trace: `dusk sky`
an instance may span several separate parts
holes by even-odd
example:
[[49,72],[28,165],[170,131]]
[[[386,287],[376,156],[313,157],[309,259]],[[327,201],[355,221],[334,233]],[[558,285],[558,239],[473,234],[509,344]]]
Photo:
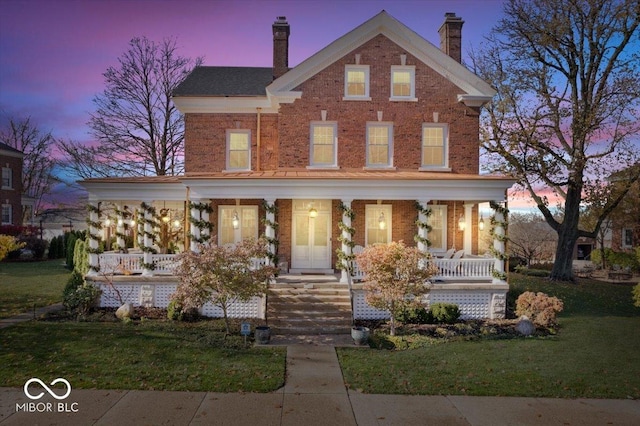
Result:
[[87,122],[94,107],[91,99],[104,89],[103,72],[110,66],[117,66],[117,58],[127,50],[129,40],[141,35],[157,42],[167,37],[176,37],[180,56],[203,57],[205,65],[272,66],[272,24],[277,16],[286,16],[291,27],[289,65],[293,67],[357,26],[384,10],[434,44],[439,47],[438,29],[446,12],[454,12],[465,21],[463,28],[463,57],[471,46],[477,46],[502,15],[502,0],[335,1],[285,0],[276,1],[164,0],[0,0],[0,124],[5,125],[8,118],[30,118],[42,131],[51,131],[56,138],[91,141]]

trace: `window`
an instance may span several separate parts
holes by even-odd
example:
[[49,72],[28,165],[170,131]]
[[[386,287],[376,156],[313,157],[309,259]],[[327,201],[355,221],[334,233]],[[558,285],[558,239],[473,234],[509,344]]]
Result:
[[393,123],[376,122],[372,122],[367,124],[367,129],[366,133],[367,141],[367,167],[378,168],[392,168]]
[[622,248],[633,248],[634,244],[633,243],[633,229],[627,228],[626,228],[622,230]]
[[4,224],[12,224],[12,205],[8,204],[3,204],[2,206],[2,210],[1,223]]
[[432,229],[428,234],[428,238],[431,243],[430,249],[434,252],[443,252],[447,250],[447,206],[443,205],[430,205],[429,207],[432,212],[428,219],[428,222]]
[[310,165],[321,167],[337,167],[337,122],[316,122],[311,124],[310,137],[310,144],[311,148],[310,157]]
[[3,167],[2,170],[2,178],[1,187],[4,189],[9,189],[13,188],[12,175],[12,169],[7,167]]
[[246,171],[251,169],[250,159],[251,151],[251,139],[250,130],[227,130],[227,162],[226,166],[227,170],[235,170],[233,171],[244,170]]
[[[218,213],[219,245],[232,244],[237,243],[248,238],[258,238],[258,206],[219,206]],[[234,228],[234,221],[238,224]]]
[[447,126],[440,124],[424,123],[422,129],[422,169],[448,169],[448,162],[447,141],[448,137]]
[[344,99],[370,100],[369,89],[369,65],[347,65],[345,68],[345,92]]
[[391,95],[390,100],[405,100],[418,101],[415,97],[415,66],[391,66]]
[[392,205],[373,204],[375,205],[365,205],[365,224],[366,228],[365,245],[382,244],[390,243],[392,236]]

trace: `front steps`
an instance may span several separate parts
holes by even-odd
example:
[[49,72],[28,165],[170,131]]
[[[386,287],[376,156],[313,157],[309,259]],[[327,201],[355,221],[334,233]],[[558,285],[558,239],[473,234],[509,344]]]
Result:
[[351,307],[349,293],[347,285],[338,283],[334,276],[293,276],[289,275],[278,279],[277,283],[270,285],[267,297],[267,321],[272,330],[272,334],[306,335],[329,334],[350,334],[351,322]]

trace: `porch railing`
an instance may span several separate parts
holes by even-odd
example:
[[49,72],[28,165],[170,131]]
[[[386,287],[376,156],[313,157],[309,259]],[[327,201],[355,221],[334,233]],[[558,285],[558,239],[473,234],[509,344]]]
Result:
[[[99,264],[102,272],[108,274],[126,275],[135,274],[139,274],[144,271],[143,264],[143,255],[139,253],[135,254],[127,253],[103,253],[98,256]],[[152,254],[152,261],[154,268],[153,273],[159,275],[172,275],[177,265],[177,255],[173,254]],[[252,267],[256,269],[267,264],[268,258],[257,258],[253,260]]]
[[[441,259],[435,258],[430,261],[438,268],[438,272],[432,277],[432,281],[448,281],[457,280],[480,281],[489,281],[493,279],[493,271],[495,263],[495,259],[491,258],[471,258],[449,259]],[[353,281],[362,281],[364,278],[364,272],[359,269],[356,262],[354,262],[352,277]]]

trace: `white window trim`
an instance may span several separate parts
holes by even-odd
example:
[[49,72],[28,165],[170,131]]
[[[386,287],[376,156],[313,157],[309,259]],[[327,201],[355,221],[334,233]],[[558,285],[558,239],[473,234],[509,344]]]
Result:
[[[449,164],[449,129],[447,124],[441,123],[423,123],[421,131],[421,165],[419,169],[421,171],[451,171]],[[427,166],[422,163],[424,156],[424,128],[442,128],[444,141],[443,142],[443,164],[436,166]]]
[[[417,102],[418,100],[415,94],[415,65],[391,65],[390,82],[390,96],[389,100],[392,101]],[[407,96],[393,96],[393,74],[397,71],[408,71],[410,74],[410,94]]]
[[[441,254],[447,251],[448,244],[447,239],[448,224],[447,223],[447,205],[428,205],[428,208],[432,210],[432,212],[436,210],[442,210],[442,216],[443,220],[442,227],[442,242],[443,246],[440,247],[430,246],[430,251],[436,254]],[[432,240],[429,236],[433,234],[433,231],[429,232],[427,237],[430,241]],[[429,221],[427,218],[427,222]]]
[[[2,225],[9,225],[13,223],[13,214],[12,207],[14,207],[10,204],[3,204],[0,208],[0,221]],[[4,221],[4,214],[6,208],[8,212],[8,217],[9,221]]]
[[[2,167],[2,174],[0,177],[2,180],[0,183],[2,183],[2,189],[5,190],[13,189],[13,170],[9,167]],[[4,179],[5,173],[8,175],[9,185],[4,185]]]
[[[218,229],[221,230],[223,229],[223,222],[222,224],[223,217],[222,210],[231,210],[237,212],[239,217],[239,225],[238,229],[234,229],[234,244],[241,242],[242,238],[242,225],[243,223],[242,218],[243,210],[247,210],[250,209],[255,211],[255,215],[257,220],[254,229],[254,238],[258,238],[258,231],[259,213],[258,206],[248,205],[243,205],[239,206],[235,205],[218,205]],[[218,244],[222,246],[222,232],[219,232],[218,239]]]
[[[365,170],[382,169],[389,169],[394,170],[395,168],[393,164],[394,162],[394,146],[393,139],[394,129],[393,122],[375,121],[377,122],[366,122],[366,149],[365,153],[366,159],[366,163]],[[373,127],[386,127],[388,130],[388,147],[389,145],[388,153],[387,164],[383,165],[369,164],[369,129]]]
[[383,212],[385,217],[387,237],[387,242],[392,242],[392,233],[393,223],[392,218],[393,210],[391,204],[365,204],[365,245],[369,245],[368,237],[368,232],[367,223],[369,219],[370,215],[373,215],[373,220],[377,221],[379,217],[381,212]]
[[[345,65],[344,80],[344,92],[343,100],[350,100],[369,101],[371,100],[370,93],[370,65]],[[364,96],[348,96],[348,80],[347,76],[349,71],[365,71],[365,92]]]
[[[309,150],[309,159],[310,165],[306,167],[309,169],[338,169],[338,155],[337,157],[338,148],[337,125],[337,121],[313,121],[310,123]],[[333,159],[331,163],[313,163],[313,149],[314,148],[313,139],[314,127],[318,126],[333,127]]]
[[[229,171],[233,172],[240,171],[251,171],[251,159],[252,155],[251,148],[252,143],[251,138],[251,130],[247,129],[228,129],[226,132],[226,152],[225,150],[226,158],[226,167],[225,171]],[[248,160],[247,162],[248,166],[247,168],[232,168],[230,165],[230,134],[246,134],[248,137],[248,148],[247,152]]]

